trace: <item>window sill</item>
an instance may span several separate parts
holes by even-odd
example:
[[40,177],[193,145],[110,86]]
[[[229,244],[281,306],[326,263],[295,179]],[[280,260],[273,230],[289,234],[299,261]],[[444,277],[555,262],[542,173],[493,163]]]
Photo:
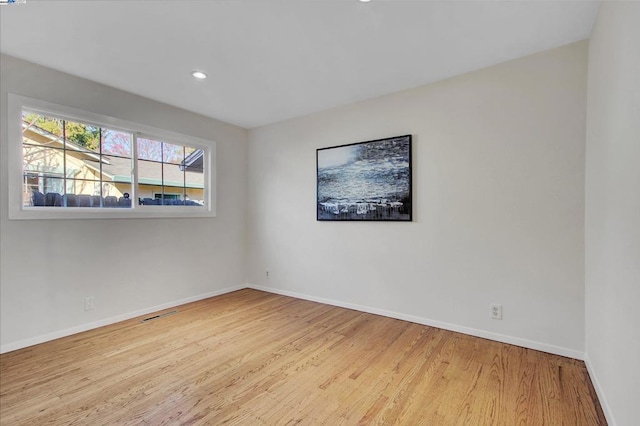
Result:
[[173,207],[151,206],[146,208],[142,206],[138,208],[111,208],[107,209],[103,208],[79,207],[27,207],[9,212],[9,219],[14,220],[89,219],[107,219],[180,218],[209,218],[217,216],[214,212],[204,207]]

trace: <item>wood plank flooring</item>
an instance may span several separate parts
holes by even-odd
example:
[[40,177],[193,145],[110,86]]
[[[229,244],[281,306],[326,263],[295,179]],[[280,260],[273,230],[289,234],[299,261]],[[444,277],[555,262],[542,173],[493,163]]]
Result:
[[139,318],[0,355],[0,425],[320,425],[606,425],[605,420],[583,362],[399,320],[247,289],[178,307],[179,313],[142,324]]

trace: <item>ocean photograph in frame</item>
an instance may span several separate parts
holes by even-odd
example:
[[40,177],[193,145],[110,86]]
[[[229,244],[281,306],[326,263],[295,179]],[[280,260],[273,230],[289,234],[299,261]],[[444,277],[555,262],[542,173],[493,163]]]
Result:
[[316,153],[317,167],[317,221],[412,221],[412,199],[411,134],[390,138],[317,149]]

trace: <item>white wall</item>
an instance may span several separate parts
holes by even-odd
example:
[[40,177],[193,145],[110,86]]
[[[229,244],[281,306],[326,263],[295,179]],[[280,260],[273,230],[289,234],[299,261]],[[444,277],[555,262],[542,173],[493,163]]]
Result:
[[[581,358],[584,350],[584,184],[587,42],[580,42],[415,89],[251,130],[249,134],[248,231],[251,239],[248,248],[249,282],[271,289],[408,318]],[[412,133],[413,139],[414,223],[341,223],[315,221],[315,148],[319,148]],[[489,319],[489,304],[496,302],[504,306],[503,321]],[[272,276],[264,277],[267,267]]]
[[[74,331],[134,312],[245,284],[245,224],[247,131],[243,129],[92,82],[3,55],[0,59],[1,90],[0,105],[1,140],[0,229],[0,314],[2,350],[8,350],[58,335],[69,329]],[[7,154],[7,93],[14,93],[210,140],[217,141],[217,217],[193,219],[47,220],[8,221],[7,168],[4,160]],[[84,296],[95,296],[95,311],[84,312]]]
[[637,425],[640,396],[640,127],[640,2],[603,2],[591,37],[589,53],[588,104],[586,164],[586,342],[587,362],[610,425]]

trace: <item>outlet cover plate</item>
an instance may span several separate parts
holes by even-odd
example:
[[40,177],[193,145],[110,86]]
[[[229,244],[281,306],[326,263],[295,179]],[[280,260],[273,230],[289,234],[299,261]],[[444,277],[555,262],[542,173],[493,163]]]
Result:
[[93,310],[94,308],[94,297],[86,297],[84,307],[85,311]]
[[502,305],[496,304],[492,304],[490,307],[490,317],[493,319],[502,320]]

